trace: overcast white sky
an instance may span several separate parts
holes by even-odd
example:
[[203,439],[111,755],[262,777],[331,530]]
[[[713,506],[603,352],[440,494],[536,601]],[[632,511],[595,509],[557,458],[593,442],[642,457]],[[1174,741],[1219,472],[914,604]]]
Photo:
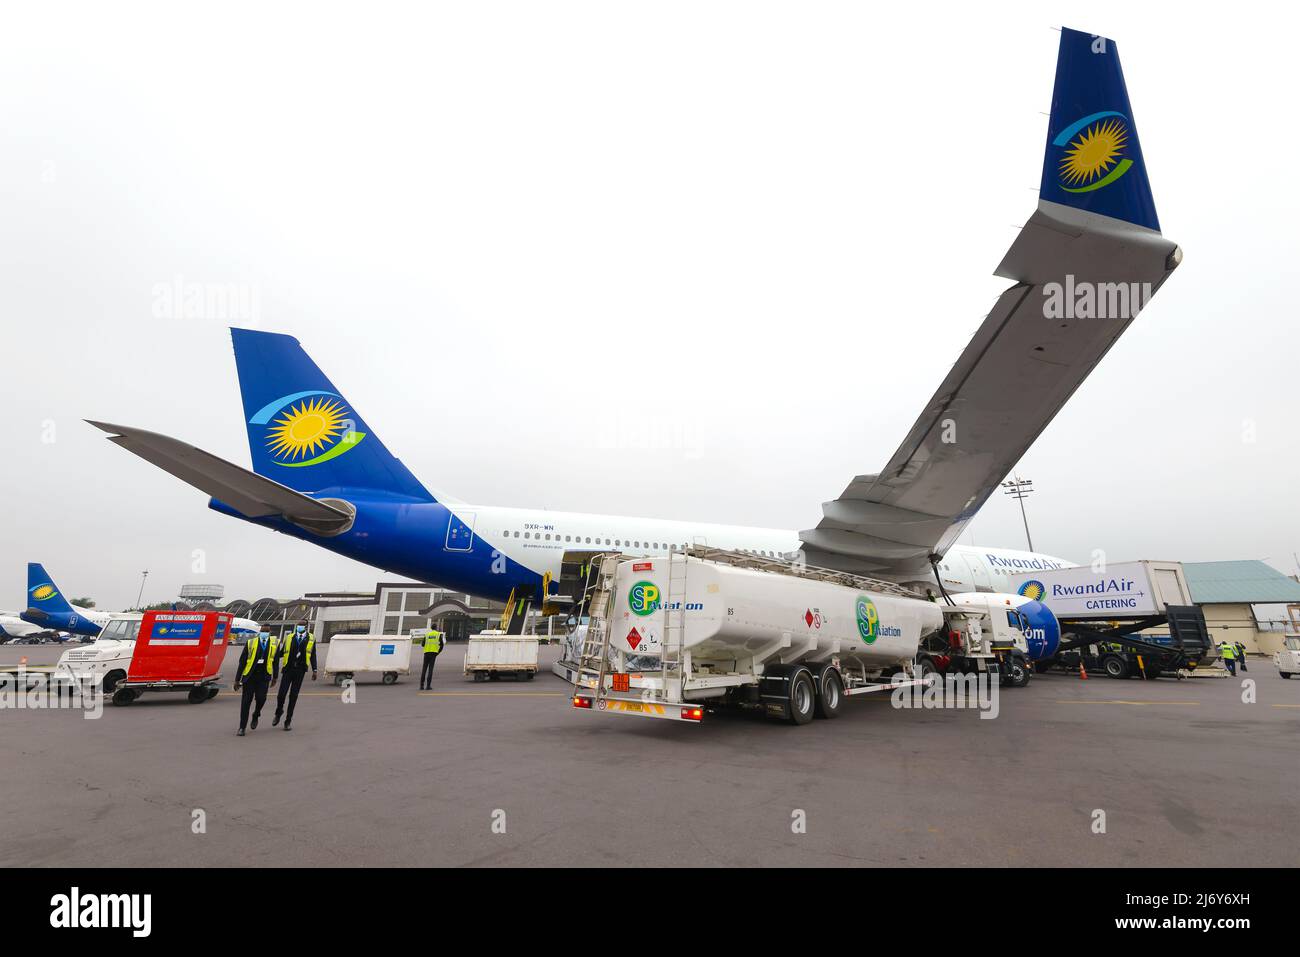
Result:
[[[852,476],[882,467],[1005,283],[990,275],[1035,204],[1060,24],[1108,35],[1118,41],[1163,229],[1185,249],[1185,263],[1020,464],[1038,489],[1028,504],[1037,549],[1081,561],[1100,547],[1114,560],[1263,558],[1290,574],[1300,545],[1296,259],[1295,11],[1289,7],[1024,2],[1020,4],[590,3],[306,6],[5,4],[0,32],[0,350],[8,440],[0,477],[0,609],[24,607],[25,561],[42,560],[66,592],[125,608],[150,568],[146,600],[170,599],[185,581],[220,581],[230,597],[296,596],[309,589],[370,588],[382,573],[206,510],[205,496],[107,442],[83,417],[131,424],[177,436],[246,466],[248,453],[228,333],[222,318],[156,318],[155,286],[176,281],[243,285],[257,295],[257,327],[295,334],[389,446],[430,486],[467,501],[806,529]],[[1014,501],[991,499],[964,541],[1024,545]],[[617,410],[583,430],[578,403],[603,394]],[[646,427],[661,438],[646,450],[630,440]],[[191,572],[193,550],[205,552],[207,574]]]

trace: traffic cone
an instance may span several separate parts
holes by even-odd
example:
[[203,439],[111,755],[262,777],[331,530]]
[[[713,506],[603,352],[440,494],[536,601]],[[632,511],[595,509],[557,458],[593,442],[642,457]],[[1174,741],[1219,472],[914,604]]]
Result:
[[1083,661],[1081,659],[1079,666],[1079,676],[1081,680],[1088,680],[1088,676],[1085,669]]

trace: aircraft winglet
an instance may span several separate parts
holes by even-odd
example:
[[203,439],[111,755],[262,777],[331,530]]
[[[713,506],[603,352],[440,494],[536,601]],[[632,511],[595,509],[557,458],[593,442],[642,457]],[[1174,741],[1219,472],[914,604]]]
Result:
[[1039,199],[1114,218],[1159,232],[1159,223],[1116,44],[1107,38],[1065,28],[1062,30]]

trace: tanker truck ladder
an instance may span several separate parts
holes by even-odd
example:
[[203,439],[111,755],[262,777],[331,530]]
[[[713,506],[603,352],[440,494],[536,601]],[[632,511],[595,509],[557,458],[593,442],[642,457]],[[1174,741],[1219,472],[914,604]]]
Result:
[[606,697],[605,678],[608,668],[609,649],[612,627],[608,617],[611,608],[619,559],[615,556],[594,558],[591,571],[595,573],[595,583],[588,591],[588,625],[581,647],[574,677],[575,705],[583,689],[591,689],[593,699],[599,703]]
[[[686,633],[685,615],[688,595],[687,580],[690,560],[687,553],[670,548],[668,556],[669,572],[666,595],[663,602],[664,630],[661,651],[661,689],[666,700],[675,703],[682,702],[682,691],[690,669],[689,652],[684,652]],[[675,594],[679,596],[677,614],[673,614],[673,598]]]

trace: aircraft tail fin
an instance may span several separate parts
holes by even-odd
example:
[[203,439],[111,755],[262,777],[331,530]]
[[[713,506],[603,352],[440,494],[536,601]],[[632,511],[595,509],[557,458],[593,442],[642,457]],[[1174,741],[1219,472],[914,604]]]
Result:
[[1159,232],[1160,228],[1116,44],[1111,39],[1062,28],[1040,195],[1041,200],[1117,219]]
[[298,492],[313,493],[340,488],[369,488],[431,502],[434,497],[388,449],[308,355],[293,336],[232,327],[232,337],[254,472]]
[[29,562],[27,587],[29,608],[48,613],[67,613],[75,610],[58,588],[40,563]]

